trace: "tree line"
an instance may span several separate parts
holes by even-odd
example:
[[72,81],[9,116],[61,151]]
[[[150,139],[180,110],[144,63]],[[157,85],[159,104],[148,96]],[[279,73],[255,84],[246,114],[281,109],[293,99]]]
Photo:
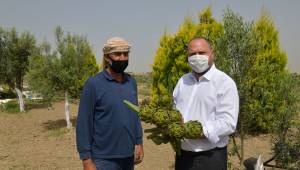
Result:
[[25,79],[31,90],[36,93],[41,95],[46,101],[50,103],[54,96],[64,95],[65,101],[65,110],[67,125],[68,129],[72,126],[69,113],[69,98],[78,98],[85,81],[91,76],[95,74],[99,71],[99,67],[97,64],[96,59],[90,44],[85,36],[78,35],[67,32],[64,32],[62,28],[59,26],[55,28],[54,34],[56,42],[56,47],[52,48],[49,42],[45,41],[40,44],[37,44],[34,35],[27,31],[23,32],[20,35],[15,28],[4,29],[0,27],[0,84],[6,86],[17,94],[21,112],[25,112],[24,101],[22,92]]

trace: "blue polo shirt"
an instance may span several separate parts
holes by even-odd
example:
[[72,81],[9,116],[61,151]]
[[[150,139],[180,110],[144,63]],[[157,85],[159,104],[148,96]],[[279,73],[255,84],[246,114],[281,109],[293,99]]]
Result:
[[123,102],[123,100],[127,100],[135,104],[138,104],[137,95],[137,87],[135,79],[128,74],[124,72],[124,82],[118,83],[105,69],[95,76],[88,79],[85,84],[81,95],[78,113],[77,122],[76,133],[77,149],[81,159],[94,158],[92,159],[103,158],[123,158],[132,156],[134,153],[134,148],[136,144],[141,144],[143,134],[140,120],[137,114],[126,106]]

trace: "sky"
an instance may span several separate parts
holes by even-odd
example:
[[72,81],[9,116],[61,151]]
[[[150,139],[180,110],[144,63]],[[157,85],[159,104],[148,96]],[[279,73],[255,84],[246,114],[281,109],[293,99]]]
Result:
[[300,73],[300,56],[298,52],[300,41],[300,0],[239,0],[180,0],[182,1],[171,0],[80,0],[0,0],[0,26],[4,28],[16,27],[18,32],[29,31],[36,36],[38,44],[45,40],[55,45],[54,36],[54,28],[59,25],[67,32],[87,36],[88,40],[91,44],[99,63],[102,58],[102,48],[107,39],[117,36],[122,37],[130,42],[132,45],[129,62],[129,66],[126,71],[135,72],[149,72],[154,59],[155,54],[158,47],[160,38],[165,31],[169,33],[175,33],[183,21],[186,16],[191,17],[193,21],[197,21],[199,12],[210,5],[213,15],[218,21],[222,21],[224,10],[228,7],[243,17],[247,21],[256,20],[260,15],[262,8],[268,9],[279,32],[280,46],[288,55],[288,69],[292,72],[296,72]]

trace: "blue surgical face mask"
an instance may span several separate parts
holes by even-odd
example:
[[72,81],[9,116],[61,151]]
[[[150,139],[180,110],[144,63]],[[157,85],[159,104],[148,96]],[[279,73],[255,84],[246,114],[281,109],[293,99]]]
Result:
[[197,55],[193,55],[189,57],[188,56],[188,61],[190,66],[194,72],[198,73],[202,73],[206,71],[209,67],[208,61],[209,63],[209,57],[206,55],[201,55],[195,54]]

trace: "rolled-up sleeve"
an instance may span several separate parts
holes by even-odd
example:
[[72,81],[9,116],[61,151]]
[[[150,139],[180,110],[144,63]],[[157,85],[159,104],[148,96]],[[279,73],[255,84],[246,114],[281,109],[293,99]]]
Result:
[[91,79],[90,79],[85,83],[80,99],[80,101],[78,113],[76,131],[76,135],[77,149],[79,153],[80,159],[86,159],[91,158],[91,149],[93,141],[92,135],[93,133],[93,122],[94,112],[95,94],[93,86]]
[[239,105],[239,98],[237,89],[235,84],[232,80],[231,82],[224,84],[223,88],[221,92],[222,93],[217,94],[217,101],[216,112],[214,117],[208,121],[207,121],[203,127],[203,132],[210,142],[215,143],[219,142],[220,138],[218,137],[222,136],[226,136],[231,134],[235,131],[238,119]]

